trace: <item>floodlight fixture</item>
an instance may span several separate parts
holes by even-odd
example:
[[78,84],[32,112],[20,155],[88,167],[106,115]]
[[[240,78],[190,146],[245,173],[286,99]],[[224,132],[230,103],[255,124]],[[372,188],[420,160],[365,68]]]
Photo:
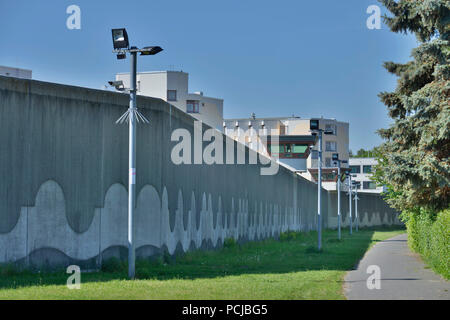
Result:
[[311,119],[310,122],[310,130],[313,131],[319,130],[319,119]]
[[139,50],[141,56],[150,55],[155,55],[164,50],[161,47],[157,46],[147,46],[149,47],[145,47]]
[[117,29],[112,29],[112,36],[114,49],[127,49],[129,46],[128,36],[125,28],[121,28]]
[[124,91],[125,89],[124,85],[122,80],[118,80],[120,81],[108,81],[108,84],[113,87],[115,87],[116,90],[120,91]]

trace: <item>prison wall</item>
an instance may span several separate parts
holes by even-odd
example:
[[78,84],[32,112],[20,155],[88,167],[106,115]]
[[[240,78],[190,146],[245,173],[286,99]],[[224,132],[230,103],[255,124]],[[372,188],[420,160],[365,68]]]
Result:
[[[30,265],[60,265],[76,263],[86,268],[98,268],[104,260],[114,256],[124,258],[127,254],[128,148],[128,126],[114,123],[128,109],[129,99],[126,94],[16,78],[0,77],[0,263],[15,262]],[[171,159],[171,152],[177,141],[171,141],[171,134],[176,129],[184,128],[194,137],[195,133],[194,118],[160,99],[138,96],[137,103],[140,111],[150,120],[150,124],[139,124],[137,130],[135,245],[138,258],[152,256],[166,251],[173,254],[194,250],[220,247],[226,238],[248,241],[274,237],[287,230],[315,231],[317,222],[317,186],[281,165],[276,175],[261,175],[262,164],[248,164],[249,149],[245,148],[246,164],[174,164]],[[398,224],[397,215],[378,195],[361,195],[359,202],[361,225]],[[336,226],[337,203],[335,194],[322,190],[322,222],[324,228]],[[223,135],[223,158],[226,163],[226,144],[231,142],[236,160],[238,144]],[[345,198],[343,194],[342,208],[344,224],[349,222]],[[201,142],[202,151],[211,142]],[[203,124],[200,134],[210,128]],[[192,159],[194,156],[194,142],[192,142]]]

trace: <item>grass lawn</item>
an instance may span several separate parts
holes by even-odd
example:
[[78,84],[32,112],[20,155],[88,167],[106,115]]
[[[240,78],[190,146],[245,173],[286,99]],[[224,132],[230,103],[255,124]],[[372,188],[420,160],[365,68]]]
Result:
[[343,231],[343,240],[336,241],[337,232],[328,230],[323,232],[323,252],[316,251],[317,233],[290,233],[283,241],[267,240],[239,245],[230,243],[221,250],[191,252],[172,260],[164,257],[151,261],[138,261],[136,269],[137,279],[132,281],[126,279],[127,266],[117,261],[106,263],[103,272],[81,273],[81,290],[69,290],[66,285],[68,275],[65,271],[49,273],[18,272],[8,268],[0,269],[0,299],[202,299],[345,299],[342,288],[344,274],[356,264],[370,246],[377,242],[405,232],[405,230],[397,228],[379,228],[375,229],[363,229],[350,236],[347,229]]

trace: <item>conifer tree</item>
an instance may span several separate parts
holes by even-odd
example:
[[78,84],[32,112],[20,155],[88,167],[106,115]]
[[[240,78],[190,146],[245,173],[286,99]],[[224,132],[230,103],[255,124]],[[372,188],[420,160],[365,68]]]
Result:
[[383,20],[394,33],[414,33],[419,43],[418,47],[412,50],[412,60],[404,64],[389,62],[384,63],[385,69],[399,78],[394,92],[383,92],[379,94],[380,99],[387,107],[389,116],[393,119],[393,124],[388,129],[381,129],[377,132],[385,141],[377,150],[378,164],[376,168],[375,178],[379,183],[387,185],[389,190],[387,200],[392,206],[402,211],[420,208],[436,211],[449,208],[450,189],[450,38],[450,0],[378,0],[392,13]]

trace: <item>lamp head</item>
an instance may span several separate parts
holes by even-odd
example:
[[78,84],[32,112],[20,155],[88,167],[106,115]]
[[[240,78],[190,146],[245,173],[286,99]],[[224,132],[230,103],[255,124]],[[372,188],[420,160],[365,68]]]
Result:
[[118,53],[117,56],[117,60],[121,60],[126,58],[126,53]]
[[311,119],[310,122],[310,130],[313,131],[319,130],[319,119]]
[[112,29],[112,37],[114,49],[124,49],[129,47],[129,45],[128,36],[125,28],[120,28],[118,29]]
[[122,80],[118,80],[120,81],[108,81],[108,84],[113,87],[115,87],[116,90],[120,91],[124,91],[125,89],[124,85]]
[[154,55],[164,50],[161,47],[157,46],[147,46],[149,47],[145,47],[140,50],[142,56],[143,55]]

